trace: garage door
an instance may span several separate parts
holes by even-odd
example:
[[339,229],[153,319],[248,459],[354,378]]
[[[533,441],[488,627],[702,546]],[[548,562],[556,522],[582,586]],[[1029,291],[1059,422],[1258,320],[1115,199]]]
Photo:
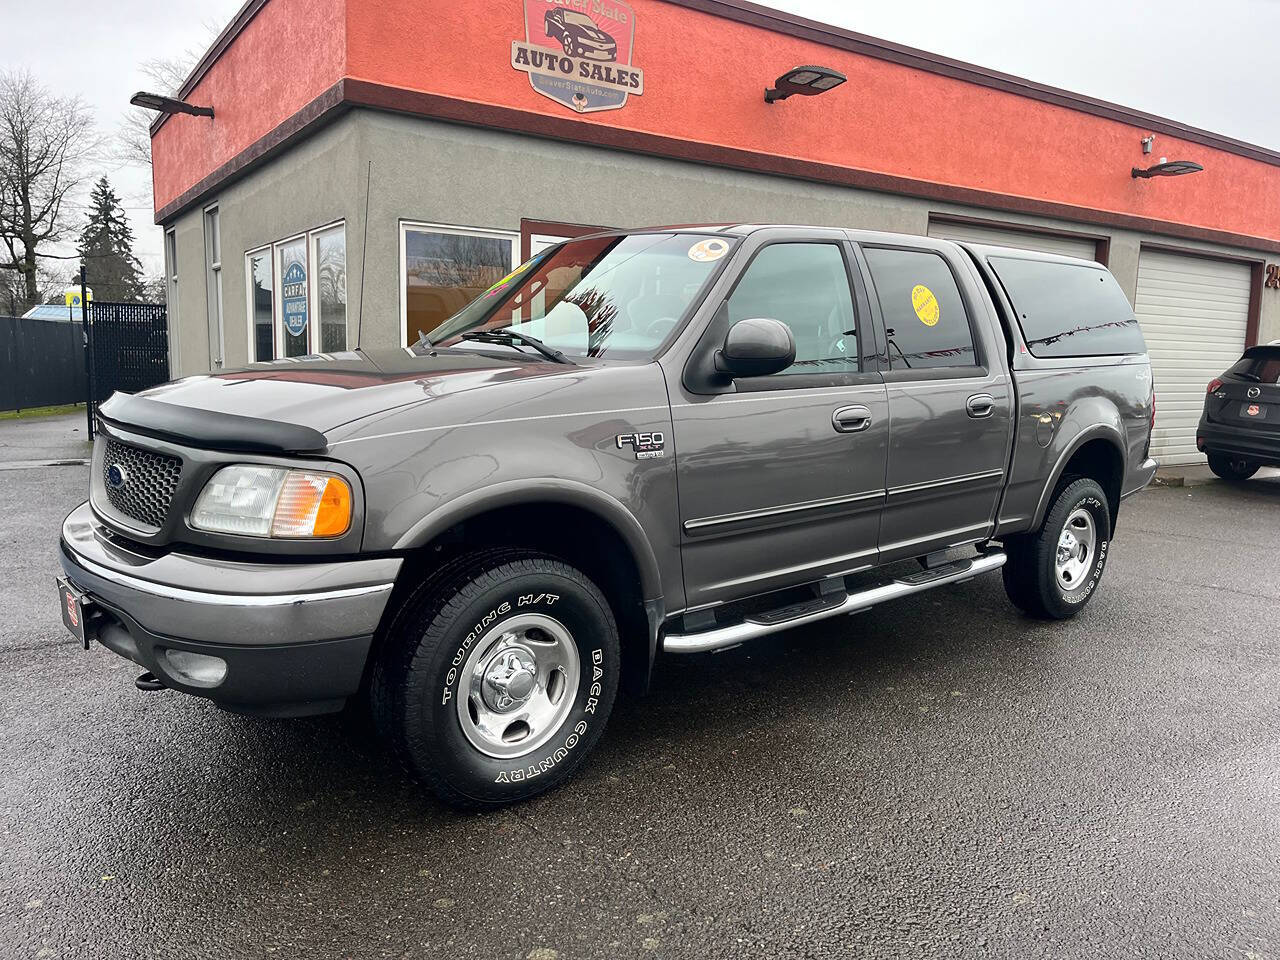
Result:
[[1013,247],[1092,260],[1096,259],[1097,248],[1095,240],[1060,236],[980,225],[931,220],[928,229],[929,236],[946,239]]
[[1243,264],[1145,249],[1140,253],[1135,310],[1151,356],[1157,403],[1157,416],[1152,441],[1151,454],[1164,463],[1181,464],[1204,461],[1195,446],[1195,432],[1202,410],[1206,384],[1238,360],[1244,348],[1251,286],[1251,268]]

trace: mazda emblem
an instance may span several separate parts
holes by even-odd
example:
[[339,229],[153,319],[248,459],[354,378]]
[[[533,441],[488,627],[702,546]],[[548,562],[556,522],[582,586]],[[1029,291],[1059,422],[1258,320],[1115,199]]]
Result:
[[1247,396],[1251,399],[1256,398],[1260,396],[1260,388],[1256,387],[1250,387],[1247,391]]
[[107,485],[114,490],[120,490],[128,481],[128,472],[120,463],[112,463],[107,471],[106,478]]

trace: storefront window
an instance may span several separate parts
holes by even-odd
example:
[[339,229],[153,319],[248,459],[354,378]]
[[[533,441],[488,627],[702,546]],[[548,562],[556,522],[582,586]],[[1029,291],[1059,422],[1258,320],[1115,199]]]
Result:
[[345,350],[347,344],[346,321],[347,285],[345,227],[340,225],[313,234],[313,262],[316,274],[316,288],[315,299],[318,315],[320,352],[326,353]]
[[281,352],[284,357],[296,357],[308,354],[309,348],[308,330],[310,321],[308,279],[307,246],[304,236],[277,245],[277,265],[280,281],[279,311]]
[[247,255],[247,273],[249,285],[249,296],[248,305],[251,337],[250,358],[255,362],[274,360],[274,319],[273,315],[274,289],[272,264],[269,248]]
[[416,343],[422,332],[434,329],[514,269],[517,238],[514,234],[482,231],[469,231],[405,224],[402,228],[402,268],[404,285],[405,345]]

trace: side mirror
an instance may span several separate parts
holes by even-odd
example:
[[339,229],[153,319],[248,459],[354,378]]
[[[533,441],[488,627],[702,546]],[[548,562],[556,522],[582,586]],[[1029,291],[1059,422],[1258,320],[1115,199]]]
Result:
[[791,329],[776,319],[768,318],[748,318],[735,323],[727,332],[723,346],[715,355],[715,364],[717,371],[736,377],[753,377],[770,375],[784,370],[795,361],[796,345]]

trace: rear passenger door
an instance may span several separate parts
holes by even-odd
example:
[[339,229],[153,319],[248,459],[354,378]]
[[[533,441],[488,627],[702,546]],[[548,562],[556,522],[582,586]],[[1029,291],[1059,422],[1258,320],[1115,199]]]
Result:
[[887,563],[990,537],[1008,463],[1011,432],[1012,393],[1002,356],[1004,347],[973,270],[950,245],[931,244],[918,246],[861,244],[859,257],[867,275],[873,314],[879,329],[890,424],[886,477],[886,502],[879,541],[880,562]]

